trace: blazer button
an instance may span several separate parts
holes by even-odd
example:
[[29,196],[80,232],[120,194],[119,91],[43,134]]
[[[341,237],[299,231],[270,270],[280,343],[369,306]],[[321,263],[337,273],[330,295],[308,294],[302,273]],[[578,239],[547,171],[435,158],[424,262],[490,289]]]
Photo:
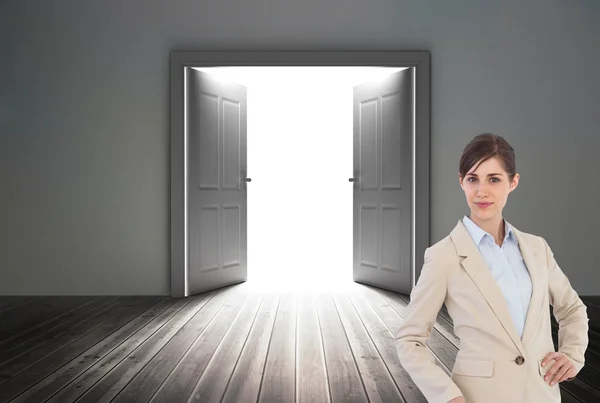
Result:
[[517,365],[521,365],[523,364],[525,360],[523,356],[520,356],[516,357],[515,361]]

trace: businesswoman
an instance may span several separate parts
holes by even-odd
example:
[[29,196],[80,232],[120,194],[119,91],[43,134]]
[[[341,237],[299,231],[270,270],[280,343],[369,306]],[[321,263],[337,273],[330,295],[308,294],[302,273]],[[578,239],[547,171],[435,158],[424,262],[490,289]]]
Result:
[[[410,296],[410,301],[396,338],[397,351],[402,365],[430,403],[553,403],[561,401],[559,383],[573,379],[584,365],[584,353],[588,344],[588,320],[586,308],[557,263],[549,246],[543,237],[520,231],[501,216],[509,194],[518,186],[519,175],[515,170],[514,149],[501,136],[485,133],[475,137],[466,147],[461,158],[458,177],[470,210],[447,237],[426,249],[421,274]],[[443,302],[453,320],[455,334],[460,340],[460,347],[450,376],[434,363],[434,358],[425,345]],[[557,352],[552,341],[549,304],[553,306],[553,313],[560,326]]]

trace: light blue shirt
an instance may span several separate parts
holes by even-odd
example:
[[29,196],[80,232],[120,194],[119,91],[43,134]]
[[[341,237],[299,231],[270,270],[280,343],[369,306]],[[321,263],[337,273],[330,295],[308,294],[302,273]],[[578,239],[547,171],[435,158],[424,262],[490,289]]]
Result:
[[510,313],[520,337],[522,338],[525,321],[532,293],[532,285],[530,275],[523,259],[518,245],[518,241],[508,223],[504,219],[505,229],[505,236],[501,247],[496,244],[493,236],[481,228],[465,215],[463,222],[479,251],[487,264],[507,303]]

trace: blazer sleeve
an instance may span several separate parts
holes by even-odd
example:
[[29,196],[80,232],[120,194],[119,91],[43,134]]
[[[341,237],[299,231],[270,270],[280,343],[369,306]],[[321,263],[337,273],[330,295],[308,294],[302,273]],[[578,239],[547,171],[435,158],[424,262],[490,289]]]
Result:
[[447,291],[446,272],[443,261],[434,258],[431,248],[427,248],[424,257],[424,264],[417,283],[410,294],[410,302],[406,309],[402,322],[395,339],[396,347],[401,364],[428,401],[432,403],[446,403],[452,399],[463,395],[459,388],[452,380],[440,367],[436,365],[432,354],[427,348],[426,343],[429,338],[440,308],[445,300]]
[[563,353],[568,356],[575,366],[578,373],[584,365],[584,355],[589,342],[588,337],[588,323],[587,308],[571,285],[568,279],[558,265],[554,257],[553,253],[545,239],[544,239],[548,269],[549,300],[553,308],[553,313],[559,325],[558,338],[558,351]]

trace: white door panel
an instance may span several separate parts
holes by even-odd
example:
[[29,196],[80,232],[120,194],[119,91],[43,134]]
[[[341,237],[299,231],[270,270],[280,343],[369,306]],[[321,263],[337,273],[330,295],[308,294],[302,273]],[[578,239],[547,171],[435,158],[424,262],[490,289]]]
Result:
[[413,69],[409,68],[390,75],[381,81],[354,86],[354,145],[353,236],[354,250],[353,277],[355,281],[402,293],[409,294],[411,289],[411,173],[412,162],[413,100],[412,91]]
[[245,281],[247,277],[247,191],[246,182],[247,160],[247,119],[246,88],[236,83],[227,83],[192,68],[186,68],[186,81],[188,97],[187,111],[188,153],[187,157],[188,175],[188,251],[189,257],[187,295],[195,294]]

